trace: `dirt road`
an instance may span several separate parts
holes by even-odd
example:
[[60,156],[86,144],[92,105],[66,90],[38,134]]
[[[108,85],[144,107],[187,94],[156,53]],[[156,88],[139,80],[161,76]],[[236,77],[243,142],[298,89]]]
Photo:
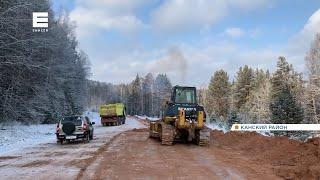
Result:
[[132,118],[128,118],[125,125],[118,126],[102,127],[97,120],[97,125],[95,125],[95,133],[94,138],[90,143],[78,142],[65,144],[63,145],[57,144],[54,138],[50,138],[50,142],[40,144],[34,147],[26,148],[18,152],[10,154],[0,155],[0,179],[53,179],[76,179],[81,170],[85,168],[89,162],[93,161],[99,152],[103,151],[105,147],[107,147],[109,142],[120,133],[137,128],[144,128],[144,125]]
[[249,162],[234,154],[230,153],[210,147],[201,147],[191,144],[176,144],[173,146],[162,146],[157,140],[148,138],[148,133],[146,129],[143,130],[136,130],[123,133],[115,138],[99,156],[96,161],[89,165],[81,174],[80,179],[279,179],[272,172],[271,168],[261,167],[258,170],[254,163],[251,167]]
[[212,131],[212,139],[210,146],[202,147],[191,144],[181,144],[177,143],[172,146],[162,146],[158,140],[148,138],[147,121],[139,121],[133,118],[128,118],[126,125],[111,127],[96,126],[94,140],[89,143],[73,143],[62,145],[52,142],[42,144],[12,155],[0,156],[0,169],[1,179],[125,179],[273,179],[320,179],[320,139],[314,139],[305,143],[292,140],[285,137],[267,137],[254,133],[248,132],[244,133],[234,132],[224,133],[220,131]]

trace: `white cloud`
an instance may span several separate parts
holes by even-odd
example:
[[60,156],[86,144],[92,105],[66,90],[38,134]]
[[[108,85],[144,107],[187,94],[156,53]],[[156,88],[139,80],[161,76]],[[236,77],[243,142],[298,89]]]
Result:
[[245,34],[244,30],[240,29],[242,28],[233,27],[231,28],[227,28],[224,33],[226,35],[233,38],[237,38],[241,37]]
[[152,17],[152,23],[155,27],[155,29],[159,29],[163,31],[175,32],[182,31],[189,31],[195,29],[201,29],[210,27],[216,23],[222,18],[229,14],[230,9],[234,8],[242,10],[253,10],[257,8],[266,7],[266,4],[270,4],[270,1],[266,0],[206,0],[166,0],[162,5],[153,12]]
[[288,43],[285,49],[288,55],[288,59],[299,68],[297,69],[302,72],[306,69],[304,69],[304,63],[305,65],[304,59],[306,55],[309,50],[311,43],[315,37],[316,33],[320,33],[320,9],[317,10],[317,11],[313,13],[304,26],[301,31],[291,38]]
[[126,33],[132,33],[136,32],[142,28],[145,28],[146,26],[140,19],[135,16],[134,11],[149,2],[145,0],[141,0],[133,1],[125,0],[121,1],[113,0],[91,0],[89,1],[81,0],[76,2],[76,7],[70,14],[71,20],[75,21],[77,25],[77,33],[80,38],[89,35],[95,31],[100,31],[115,30],[120,31]]
[[[137,44],[141,43],[138,38],[138,42],[132,42],[128,41],[119,43],[115,40],[108,42],[101,37],[103,33],[92,36],[93,32],[99,30],[119,30],[123,32],[131,33],[150,25],[147,25],[135,16],[135,11],[145,5],[146,1],[131,1],[127,0],[121,1],[116,0],[100,1],[97,0],[87,1],[82,0],[77,2],[77,6],[71,13],[71,18],[77,22],[80,35],[80,44],[88,54],[92,62],[93,79],[101,81],[116,83],[126,83],[132,81],[136,73],[144,75],[149,72],[158,73],[167,73],[172,80],[174,84],[202,85],[208,83],[214,71],[220,69],[224,69],[229,72],[230,80],[241,65],[247,64],[257,68],[271,69],[271,71],[276,68],[276,63],[278,56],[282,55],[286,56],[289,62],[294,64],[296,69],[300,72],[303,68],[305,54],[315,33],[320,31],[320,10],[314,13],[302,29],[289,43],[285,42],[278,44],[272,44],[272,47],[257,48],[249,48],[236,44],[227,38],[211,37],[204,33],[205,37],[202,37],[194,43],[190,43],[178,42],[174,40],[168,45],[155,37],[154,47],[138,47]],[[205,29],[212,26],[222,18],[230,13],[230,8],[237,8],[246,11],[268,7],[269,1],[261,0],[253,1],[245,0],[235,1],[231,0],[221,1],[192,0],[188,1],[178,0],[168,0],[163,3],[152,13],[151,22],[152,28],[147,30],[174,31],[179,31],[189,30],[193,28],[201,28]],[[261,33],[260,28],[244,30],[238,27],[232,27],[225,30],[224,34],[234,38],[246,35],[252,38],[258,37]],[[82,38],[88,31],[90,36],[86,37],[87,39]],[[184,79],[181,75],[185,75]]]
[[279,51],[275,51],[271,49],[247,49],[239,46],[229,41],[219,41],[217,40],[213,43],[207,44],[199,46],[202,42],[198,44],[191,44],[181,43],[169,48],[165,48],[148,50],[137,50],[112,59],[105,60],[105,55],[102,54],[94,59],[99,59],[99,65],[95,68],[94,75],[97,80],[115,83],[126,83],[131,82],[137,73],[143,76],[150,72],[155,74],[160,73],[166,73],[170,78],[174,84],[197,86],[207,85],[213,72],[219,69],[223,69],[227,71],[231,80],[240,66],[247,64],[255,68],[274,69],[276,66],[277,56],[284,54]]
[[231,7],[239,8],[240,9],[250,11],[248,10],[253,10],[259,8],[267,8],[272,6],[273,2],[273,0],[225,0],[228,1]]
[[103,9],[108,12],[114,14],[131,12],[142,7],[147,4],[150,3],[150,0],[133,0],[135,1],[129,0],[89,0],[91,1],[85,0],[78,0],[77,2],[76,0],[77,6],[85,6],[87,7],[96,9],[97,8]]
[[309,47],[312,40],[313,40],[316,33],[320,33],[320,9],[317,10],[317,11],[313,13],[311,17],[309,18],[307,22],[304,26],[302,30],[295,36],[291,39],[291,44],[290,48],[292,48],[292,51],[299,51],[297,52],[306,51]]
[[189,1],[181,0],[168,0],[163,3],[160,7],[153,12],[152,17],[152,21],[153,25],[162,30],[180,30],[184,29],[186,30],[200,27],[201,28],[208,26],[210,26],[226,14],[226,4],[222,1],[197,1],[193,0]]

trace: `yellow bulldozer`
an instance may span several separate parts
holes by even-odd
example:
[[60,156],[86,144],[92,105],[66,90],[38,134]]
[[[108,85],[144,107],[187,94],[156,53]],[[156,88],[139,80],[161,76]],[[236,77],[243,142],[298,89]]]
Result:
[[206,115],[203,107],[197,103],[196,92],[196,87],[190,87],[174,86],[172,90],[171,101],[168,101],[164,107],[163,110],[161,119],[154,121],[150,121],[150,125],[149,136],[152,138],[159,138],[163,145],[172,145],[176,141],[190,141],[194,142],[199,145],[207,145],[210,140],[210,130],[205,127]]

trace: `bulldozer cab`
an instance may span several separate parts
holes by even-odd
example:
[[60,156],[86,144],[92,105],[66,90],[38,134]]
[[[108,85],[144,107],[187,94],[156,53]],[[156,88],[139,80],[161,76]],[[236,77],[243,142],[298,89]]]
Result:
[[196,94],[196,88],[194,87],[187,87],[175,86],[173,89],[173,90],[171,98],[171,102],[177,104],[197,104],[196,99],[197,101]]

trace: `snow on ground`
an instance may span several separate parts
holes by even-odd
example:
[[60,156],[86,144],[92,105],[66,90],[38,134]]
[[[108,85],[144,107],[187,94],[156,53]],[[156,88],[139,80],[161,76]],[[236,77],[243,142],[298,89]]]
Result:
[[[211,122],[213,123],[207,123],[206,126],[211,129],[214,130],[220,130],[224,132],[225,133],[230,131],[230,127],[229,129],[225,127],[227,126],[222,123],[218,124],[220,123],[215,123]],[[269,131],[254,131],[264,136],[274,136],[274,134]]]
[[[18,152],[26,148],[35,146],[40,144],[56,142],[55,129],[56,131],[56,124],[50,124],[48,125],[22,125],[4,126],[0,126],[0,155],[12,154],[13,153]],[[114,126],[106,127],[110,132],[114,131],[115,132],[120,132],[136,128],[145,128],[142,124],[137,121],[126,120],[126,124],[119,126]],[[98,113],[94,112],[85,112],[84,115],[89,117],[90,121],[95,122],[94,129],[95,127],[95,134],[103,133],[107,129],[102,128],[100,118]]]
[[223,126],[221,124],[211,123],[207,123],[206,126],[211,129],[214,130],[220,130],[224,132],[225,133],[229,131],[230,130],[228,130]]
[[48,125],[28,125],[30,126],[24,125],[6,126],[2,126],[0,130],[0,155],[11,153],[24,148],[49,141],[53,141],[55,138],[55,130],[56,126],[55,124],[52,124]]
[[[13,146],[18,148],[18,151],[4,155],[0,151],[0,169],[1,179],[28,179],[33,180],[36,176],[36,179],[76,179],[77,176],[82,168],[85,168],[87,163],[90,163],[91,159],[94,159],[96,154],[99,153],[98,149],[105,147],[108,142],[114,137],[125,131],[141,128],[145,128],[145,126],[134,118],[128,116],[126,120],[126,124],[118,126],[100,126],[100,119],[98,113],[87,112],[85,115],[89,117],[93,121],[97,123],[94,126],[94,139],[88,143],[82,142],[82,141],[66,143],[62,145],[57,143],[55,137],[51,138],[48,138],[42,142],[32,141],[35,143],[31,146],[26,148],[21,147],[18,143]],[[53,127],[53,133],[55,130]]]
[[155,121],[161,119],[157,117],[140,116],[136,115],[137,118],[142,119],[147,119],[151,121]]

